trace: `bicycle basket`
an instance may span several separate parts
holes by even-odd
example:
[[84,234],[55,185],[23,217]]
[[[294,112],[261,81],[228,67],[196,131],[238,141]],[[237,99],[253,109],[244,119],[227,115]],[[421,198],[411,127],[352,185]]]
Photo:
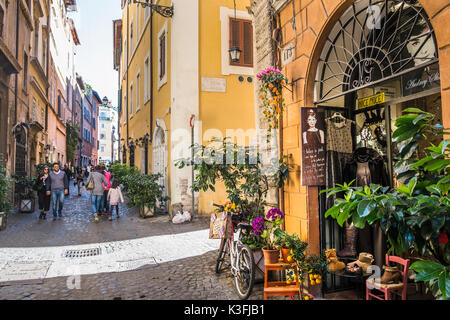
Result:
[[231,223],[232,225],[231,216],[226,212],[222,212],[218,213],[215,213],[211,214],[209,239],[219,239],[230,238],[232,234],[231,235],[232,231]]

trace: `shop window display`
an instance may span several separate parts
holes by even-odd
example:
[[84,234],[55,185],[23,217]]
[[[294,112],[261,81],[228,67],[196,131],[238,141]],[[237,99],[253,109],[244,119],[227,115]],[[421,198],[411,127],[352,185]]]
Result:
[[[353,186],[365,186],[372,183],[395,188],[398,184],[393,164],[398,153],[393,144],[391,136],[395,128],[395,121],[406,108],[416,107],[437,115],[436,122],[441,122],[440,79],[436,42],[431,24],[419,2],[414,0],[408,1],[382,0],[376,1],[360,0],[354,2],[341,17],[330,33],[319,59],[316,81],[315,100],[319,112],[323,113],[326,126],[326,184],[318,187],[322,190],[332,188],[338,184],[353,182]],[[319,198],[321,223],[321,250],[335,248],[338,257],[355,261],[361,253],[373,254],[374,264],[382,267],[387,249],[386,240],[378,224],[359,229],[348,223],[341,229],[334,220],[324,218],[325,211],[332,207],[338,194],[328,198],[323,194]],[[344,288],[349,283],[339,278],[328,278],[326,292]],[[369,20],[370,8],[378,7],[380,13],[379,28],[362,23]]]

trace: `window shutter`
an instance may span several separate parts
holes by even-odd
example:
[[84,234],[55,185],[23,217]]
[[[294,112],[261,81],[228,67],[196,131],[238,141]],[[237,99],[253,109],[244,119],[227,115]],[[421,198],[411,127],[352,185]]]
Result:
[[230,62],[231,65],[247,67],[253,67],[253,31],[252,22],[247,20],[238,19],[230,18],[230,41],[229,46],[230,50],[233,46],[238,46],[241,51],[240,61],[236,62]]
[[160,79],[164,79],[163,78],[165,74],[165,49],[166,51],[165,44],[166,43],[165,38],[166,36],[164,32],[160,39],[160,75]]
[[252,23],[250,22],[243,22],[244,35],[243,40],[243,45],[244,51],[243,49],[244,55],[244,59],[243,63],[246,65],[253,65],[253,36]]

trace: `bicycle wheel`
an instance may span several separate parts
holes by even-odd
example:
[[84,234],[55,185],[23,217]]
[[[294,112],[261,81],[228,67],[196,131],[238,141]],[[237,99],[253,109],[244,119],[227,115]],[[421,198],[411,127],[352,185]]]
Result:
[[245,300],[249,297],[252,291],[254,285],[255,269],[254,259],[252,251],[248,245],[241,245],[238,258],[237,265],[237,273],[235,277],[235,288],[240,299]]
[[219,250],[219,253],[216,264],[216,273],[220,273],[223,269],[223,264],[229,249],[228,247],[228,243],[227,239],[222,239],[221,242]]

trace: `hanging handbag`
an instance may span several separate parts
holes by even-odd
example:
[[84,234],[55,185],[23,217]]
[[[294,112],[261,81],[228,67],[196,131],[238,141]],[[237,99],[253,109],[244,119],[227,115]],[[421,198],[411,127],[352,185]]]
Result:
[[221,239],[230,238],[232,230],[231,229],[231,215],[226,212],[221,212],[219,213],[214,213],[211,215],[210,226],[210,233],[209,238],[212,239]]
[[91,178],[88,183],[86,187],[86,190],[93,190],[94,188],[94,186],[93,179]]

